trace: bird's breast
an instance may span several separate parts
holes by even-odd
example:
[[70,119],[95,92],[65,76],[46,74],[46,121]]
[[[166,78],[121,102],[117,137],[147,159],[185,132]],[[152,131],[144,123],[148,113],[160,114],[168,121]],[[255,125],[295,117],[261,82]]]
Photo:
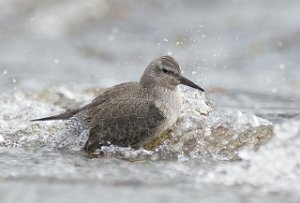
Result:
[[156,107],[158,108],[164,113],[165,117],[165,122],[162,123],[161,130],[159,131],[164,131],[168,129],[175,123],[179,116],[181,111],[182,103],[182,97],[178,89],[176,88],[175,90],[163,89],[161,90],[160,94],[161,94],[157,100],[155,102]]

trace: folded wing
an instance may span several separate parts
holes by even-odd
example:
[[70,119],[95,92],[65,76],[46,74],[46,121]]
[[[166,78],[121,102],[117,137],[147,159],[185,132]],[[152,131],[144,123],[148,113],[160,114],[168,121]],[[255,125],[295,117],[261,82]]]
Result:
[[154,102],[144,98],[136,99],[127,99],[120,98],[116,99],[110,99],[94,108],[89,112],[92,119],[90,125],[89,137],[84,147],[86,151],[92,152],[102,145],[107,145],[112,144],[124,147],[130,146],[134,148],[137,148],[143,145],[150,138],[156,134],[157,130],[165,118],[165,115],[155,106]]

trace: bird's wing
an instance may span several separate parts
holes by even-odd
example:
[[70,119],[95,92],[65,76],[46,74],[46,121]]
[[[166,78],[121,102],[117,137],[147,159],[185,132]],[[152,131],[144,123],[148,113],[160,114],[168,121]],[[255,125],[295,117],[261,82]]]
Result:
[[133,82],[129,82],[127,83],[123,83],[112,87],[103,92],[102,94],[97,97],[90,103],[83,107],[71,110],[69,110],[60,114],[52,116],[42,118],[31,120],[32,122],[39,121],[58,120],[66,120],[71,118],[77,114],[83,111],[85,113],[98,106],[105,102],[107,100],[111,98],[121,97],[125,95],[127,95],[123,93],[127,90],[128,91],[132,89],[129,87],[136,86],[137,86],[137,83]]
[[130,97],[130,94],[127,94],[131,92],[134,94],[135,92],[131,90],[138,90],[138,83],[134,82],[125,82],[127,83],[122,83],[114,86],[104,91],[102,94],[97,97],[89,104],[85,107],[83,108],[93,108],[101,104],[105,101],[110,98],[126,98]]
[[90,128],[89,137],[84,147],[85,150],[91,152],[95,151],[100,145],[112,144],[125,147],[128,146],[135,148],[139,147],[153,135],[154,135],[157,129],[165,118],[165,115],[155,106],[154,102],[144,99],[108,99],[105,103],[94,108],[90,113],[92,118]]

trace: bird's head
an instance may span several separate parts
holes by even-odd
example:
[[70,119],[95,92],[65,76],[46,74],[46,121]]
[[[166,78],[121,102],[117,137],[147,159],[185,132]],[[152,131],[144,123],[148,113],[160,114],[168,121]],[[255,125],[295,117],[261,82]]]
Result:
[[144,72],[140,80],[141,85],[145,87],[150,87],[159,86],[167,88],[172,90],[176,88],[179,84],[185,85],[199,90],[203,92],[204,92],[204,89],[200,87],[196,84],[183,76],[182,77],[182,72],[178,63],[173,57],[169,56],[163,56],[159,58],[152,61],[148,66]]

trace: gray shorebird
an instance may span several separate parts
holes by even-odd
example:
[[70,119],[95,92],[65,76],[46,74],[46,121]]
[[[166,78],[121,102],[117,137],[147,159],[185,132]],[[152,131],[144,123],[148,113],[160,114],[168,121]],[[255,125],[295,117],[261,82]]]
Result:
[[116,85],[110,88],[87,105],[83,107],[65,112],[61,114],[44,118],[33,120],[31,121],[65,120],[74,118],[84,123],[89,128],[89,136],[83,149],[88,152],[92,152],[101,146],[109,145],[111,144],[123,147],[127,147],[138,148],[143,146],[153,139],[156,138],[168,130],[177,120],[181,109],[182,101],[182,97],[178,90],[178,85],[181,84],[197,89],[203,92],[205,91],[197,85],[183,76],[178,62],[170,56],[163,56],[152,61],[145,70],[139,82],[129,82]]

